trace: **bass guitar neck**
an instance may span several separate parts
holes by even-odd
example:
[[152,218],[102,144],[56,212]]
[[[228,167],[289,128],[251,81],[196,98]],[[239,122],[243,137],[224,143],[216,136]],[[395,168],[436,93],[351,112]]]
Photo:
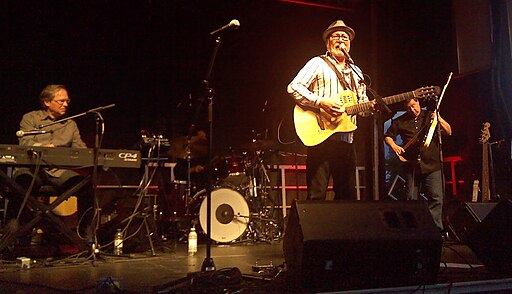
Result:
[[490,123],[486,122],[483,127],[480,142],[482,145],[482,202],[489,202],[491,199],[489,181],[489,163],[488,159],[489,155],[489,143],[490,133],[489,129],[490,127]]

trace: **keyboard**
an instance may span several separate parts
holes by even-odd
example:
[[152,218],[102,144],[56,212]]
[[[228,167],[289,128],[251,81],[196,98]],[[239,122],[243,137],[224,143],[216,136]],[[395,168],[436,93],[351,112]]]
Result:
[[[39,161],[42,166],[63,167],[84,167],[93,166],[94,160],[94,149],[90,148],[54,147],[25,146],[4,144],[0,144],[0,164],[5,164],[19,166],[28,166],[37,164]],[[98,153],[98,166],[109,167],[132,168],[139,168],[141,165],[141,153],[137,150],[109,149],[100,149]]]

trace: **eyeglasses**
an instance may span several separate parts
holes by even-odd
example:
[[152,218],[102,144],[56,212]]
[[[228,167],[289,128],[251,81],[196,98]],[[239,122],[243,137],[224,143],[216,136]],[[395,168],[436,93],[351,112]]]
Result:
[[61,99],[57,100],[51,100],[53,101],[60,105],[64,105],[62,104],[67,103],[69,105],[71,101],[70,99]]
[[330,36],[330,39],[334,40],[341,39],[343,41],[349,41],[350,39],[349,35],[347,34],[335,34]]

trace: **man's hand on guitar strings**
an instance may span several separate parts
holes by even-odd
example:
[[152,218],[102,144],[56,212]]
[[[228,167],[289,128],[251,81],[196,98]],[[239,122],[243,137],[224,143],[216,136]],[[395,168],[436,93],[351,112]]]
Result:
[[396,154],[398,156],[402,155],[405,151],[403,147],[397,144],[394,144],[392,147],[393,150]]

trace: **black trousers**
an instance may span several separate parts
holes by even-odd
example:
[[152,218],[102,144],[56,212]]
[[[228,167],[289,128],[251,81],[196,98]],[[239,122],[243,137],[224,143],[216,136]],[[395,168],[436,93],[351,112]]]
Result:
[[308,189],[308,199],[315,200],[325,200],[329,182],[331,176],[333,180],[334,200],[356,200],[355,182],[356,156],[353,144],[342,141],[328,139],[320,144],[312,147],[308,147],[307,156],[307,172],[306,170]]

